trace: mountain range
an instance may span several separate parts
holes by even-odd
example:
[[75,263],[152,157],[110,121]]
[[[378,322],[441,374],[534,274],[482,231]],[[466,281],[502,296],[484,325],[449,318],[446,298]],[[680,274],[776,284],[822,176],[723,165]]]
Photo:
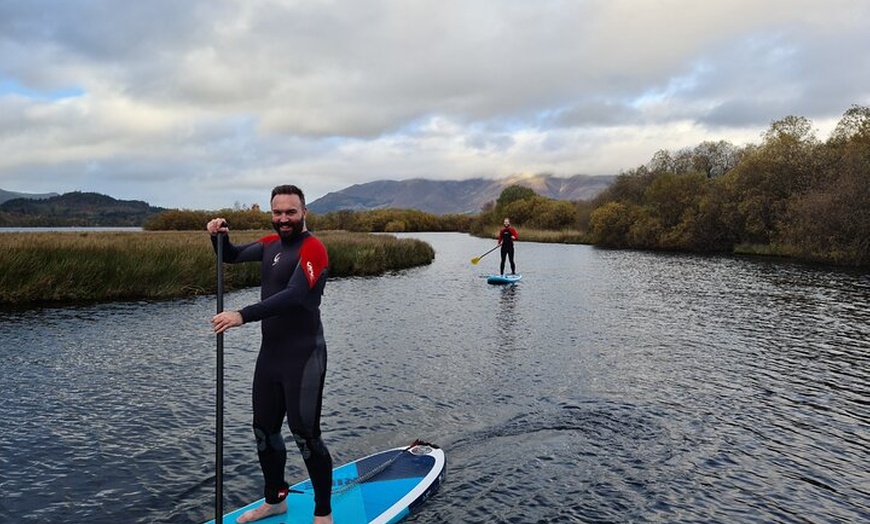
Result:
[[[401,181],[383,180],[353,185],[342,190],[330,193],[309,203],[308,208],[317,214],[343,210],[360,211],[383,209],[411,209],[434,214],[478,214],[487,203],[496,201],[504,189],[513,185],[528,187],[541,196],[553,199],[577,201],[592,199],[613,182],[614,176],[592,176],[580,175],[564,178],[547,175],[537,175],[494,180],[479,178],[455,181],[439,181],[424,179],[413,179]],[[59,226],[140,226],[148,218],[165,210],[140,201],[118,200],[102,194],[82,192],[40,194],[13,192],[0,189],[0,227]]]
[[487,179],[481,178],[453,181],[439,181],[424,179],[413,179],[400,181],[383,180],[353,185],[339,191],[329,193],[309,203],[307,208],[316,213],[325,213],[342,210],[358,211],[390,208],[401,209],[413,209],[434,214],[478,214],[485,204],[496,200],[504,189],[515,184],[532,189],[539,195],[552,199],[577,201],[592,199],[611,184],[615,177],[610,175],[593,176],[579,175],[565,178],[548,175],[518,176],[501,179]]

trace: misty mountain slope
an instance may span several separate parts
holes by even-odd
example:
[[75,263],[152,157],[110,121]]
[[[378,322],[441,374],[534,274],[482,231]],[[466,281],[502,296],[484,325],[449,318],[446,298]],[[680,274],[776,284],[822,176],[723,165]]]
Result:
[[456,181],[439,181],[424,179],[413,179],[401,181],[383,180],[353,185],[342,190],[330,193],[308,204],[309,209],[316,213],[324,213],[342,210],[358,211],[390,208],[413,209],[435,214],[477,214],[486,203],[495,201],[506,187],[517,185],[527,187],[544,197],[561,200],[587,200],[596,196],[612,182],[614,176],[594,176],[578,175],[567,178],[562,178],[549,175],[519,176],[496,180],[480,178]]

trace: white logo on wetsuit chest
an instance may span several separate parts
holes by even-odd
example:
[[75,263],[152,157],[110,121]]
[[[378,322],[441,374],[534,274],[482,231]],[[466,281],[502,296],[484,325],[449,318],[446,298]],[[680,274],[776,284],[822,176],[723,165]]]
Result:
[[277,265],[279,262],[281,257],[281,253],[279,252],[274,256],[272,264],[273,267]]

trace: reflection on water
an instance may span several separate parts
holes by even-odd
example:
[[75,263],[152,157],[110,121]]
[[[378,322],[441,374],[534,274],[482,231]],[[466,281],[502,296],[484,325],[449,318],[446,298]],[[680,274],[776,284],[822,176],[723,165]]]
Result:
[[[448,480],[414,522],[859,522],[870,517],[870,460],[869,456],[870,280],[868,274],[779,262],[598,250],[589,247],[519,243],[516,254],[525,279],[515,286],[489,286],[483,277],[499,263],[485,258],[478,267],[468,261],[491,243],[459,234],[424,234],[437,250],[433,265],[383,277],[334,280],[327,287],[323,309],[330,357],[324,411],[324,435],[338,463],[419,437],[442,444],[448,453]],[[214,341],[207,320],[214,310],[213,296],[168,302],[143,302],[1,313],[0,438],[0,522],[200,522],[212,517],[214,485]],[[235,507],[260,495],[259,475],[249,427],[249,388],[260,333],[254,324],[226,335],[224,478],[225,506]],[[229,294],[226,306],[234,309],[257,299],[257,289]],[[292,479],[303,478],[301,459],[291,454],[287,470]]]
[[495,322],[497,326],[499,338],[496,344],[500,351],[507,352],[530,349],[528,345],[530,329],[517,305],[521,301],[519,296],[522,292],[522,287],[518,285],[507,285],[500,288],[499,297],[499,307],[495,311]]

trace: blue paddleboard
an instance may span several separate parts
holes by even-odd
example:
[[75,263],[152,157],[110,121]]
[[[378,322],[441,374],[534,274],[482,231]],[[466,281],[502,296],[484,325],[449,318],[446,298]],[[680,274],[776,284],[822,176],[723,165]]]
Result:
[[[414,511],[437,490],[446,475],[446,459],[443,451],[433,445],[417,442],[407,447],[400,447],[376,453],[333,469],[333,481],[332,506],[334,521],[341,524],[389,524],[398,522]],[[314,508],[313,491],[310,479],[290,487],[290,493],[287,498],[288,509],[286,513],[256,521],[263,524],[289,524],[312,521]],[[246,511],[262,504],[263,498],[246,506],[225,515],[222,521],[226,524],[235,524],[237,518]],[[215,524],[213,520],[206,524]]]
[[492,284],[498,285],[511,284],[518,282],[522,279],[522,274],[511,274],[499,275],[493,274],[487,276],[487,283]]

